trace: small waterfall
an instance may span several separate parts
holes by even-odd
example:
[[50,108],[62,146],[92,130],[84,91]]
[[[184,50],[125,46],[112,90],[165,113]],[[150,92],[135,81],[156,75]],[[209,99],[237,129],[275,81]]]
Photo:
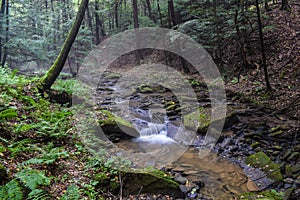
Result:
[[157,135],[160,134],[166,135],[167,133],[166,129],[165,124],[149,123],[148,124],[148,128],[146,128],[140,131],[140,135],[143,136]]
[[[138,142],[144,142],[150,144],[156,145],[163,144],[169,144],[175,142],[173,139],[167,136],[167,128],[166,124],[151,123],[147,123],[147,128],[142,129],[140,132],[140,137],[135,139],[134,140]],[[147,148],[150,148],[148,145]]]

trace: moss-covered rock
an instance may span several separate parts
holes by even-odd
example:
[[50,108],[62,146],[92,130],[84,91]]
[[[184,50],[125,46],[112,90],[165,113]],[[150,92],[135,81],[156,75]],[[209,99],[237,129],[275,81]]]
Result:
[[104,76],[105,79],[117,79],[121,77],[121,75],[117,73],[113,72],[106,72]]
[[[210,109],[200,108],[197,116],[196,112],[193,112],[188,114],[183,117],[184,122],[184,126],[188,129],[197,130],[197,133],[202,134],[206,134],[207,131],[210,124],[216,124],[220,123],[222,119],[216,119],[213,121],[211,121],[210,114],[211,110]],[[231,126],[238,121],[237,117],[235,113],[236,112],[231,112],[227,114],[225,119],[224,128],[227,128]]]
[[139,133],[131,123],[126,120],[121,118],[122,117],[117,116],[110,112],[106,110],[101,110],[99,113],[100,117],[99,121],[98,119],[99,124],[106,135],[111,136],[109,135],[113,135],[122,138],[126,138],[139,137],[140,135]]
[[267,190],[258,193],[254,192],[243,193],[245,194],[240,195],[240,199],[245,200],[254,200],[252,199],[259,200],[282,200],[283,198],[283,193],[280,193],[274,190]]
[[262,152],[258,152],[246,158],[246,163],[251,166],[257,168],[258,168],[266,173],[268,178],[269,178],[275,181],[274,182],[278,183],[282,181],[283,179],[283,177],[280,171],[280,169],[279,165],[271,161],[271,160],[266,154]]
[[157,193],[170,195],[174,197],[182,197],[183,194],[179,188],[179,183],[175,182],[174,178],[169,176],[163,172],[159,170],[157,170],[153,168],[145,168],[147,169],[131,172],[127,172],[124,176],[124,194],[127,195],[132,194],[136,194],[140,192],[142,193],[157,194]]

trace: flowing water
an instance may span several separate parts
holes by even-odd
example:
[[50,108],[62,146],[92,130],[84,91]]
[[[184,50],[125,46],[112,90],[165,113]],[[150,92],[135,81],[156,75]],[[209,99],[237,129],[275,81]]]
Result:
[[[120,114],[121,117],[125,118],[135,124],[136,128],[140,132],[140,137],[128,140],[121,140],[116,144],[119,148],[131,153],[149,153],[156,152],[161,149],[168,147],[167,155],[165,154],[156,154],[153,158],[157,159],[156,162],[152,160],[149,160],[148,164],[166,168],[175,173],[179,173],[183,176],[187,178],[189,182],[185,184],[185,187],[189,187],[189,183],[197,182],[201,182],[203,187],[200,188],[199,194],[203,195],[207,199],[225,200],[230,199],[235,199],[237,195],[248,191],[247,188],[247,184],[248,178],[244,175],[243,171],[239,166],[235,165],[213,153],[201,159],[199,157],[199,152],[197,148],[190,146],[188,146],[194,138],[195,134],[188,132],[184,132],[180,131],[180,127],[169,121],[165,112],[160,113],[162,117],[154,118],[153,113],[148,109],[141,108],[140,103],[142,100],[138,97],[126,97],[131,99],[131,112],[130,116],[116,112],[116,114]],[[120,108],[120,104],[124,103],[124,99],[117,98],[112,104],[118,104],[117,108]],[[178,148],[178,144],[182,144],[186,146],[185,150]],[[102,106],[108,106],[113,110],[113,105],[106,103]],[[178,151],[177,157],[171,157]],[[109,98],[108,102],[112,102]],[[185,140],[188,143],[184,144]],[[163,163],[163,166],[158,164]]]

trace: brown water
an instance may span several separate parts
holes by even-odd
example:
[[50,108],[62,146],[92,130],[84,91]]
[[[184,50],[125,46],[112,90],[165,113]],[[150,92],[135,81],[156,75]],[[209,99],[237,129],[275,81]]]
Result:
[[187,174],[188,181],[202,181],[206,186],[200,189],[200,193],[204,195],[206,198],[210,198],[216,200],[224,200],[235,199],[240,194],[248,191],[246,185],[248,178],[244,175],[243,171],[240,167],[229,162],[225,159],[220,157],[213,153],[210,154],[204,158],[200,159],[198,155],[198,150],[194,148],[191,148],[185,153],[172,165],[174,169],[179,168],[185,169],[184,170],[183,174]]
[[[205,198],[216,200],[226,200],[237,199],[238,195],[243,193],[248,192],[247,185],[248,178],[244,174],[242,169],[238,166],[231,163],[225,159],[213,153],[211,153],[207,156],[203,158],[199,158],[198,150],[195,148],[189,148],[185,153],[174,162],[166,166],[165,167],[174,171],[180,172],[183,176],[187,178],[189,182],[188,184],[194,182],[202,182],[205,186],[201,188],[199,193],[204,195]],[[128,151],[136,152],[139,151],[140,146],[138,143],[129,141],[121,141],[118,144],[119,147]]]

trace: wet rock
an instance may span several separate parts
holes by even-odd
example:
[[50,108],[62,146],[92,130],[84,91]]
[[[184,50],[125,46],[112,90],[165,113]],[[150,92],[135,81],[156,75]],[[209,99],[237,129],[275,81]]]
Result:
[[291,187],[289,188],[284,192],[283,199],[287,199],[285,200],[292,199],[290,198],[292,194],[295,189],[294,187]]
[[297,165],[286,165],[285,168],[285,173],[287,177],[290,177],[295,178],[299,175],[300,171],[300,166],[299,164]]
[[295,152],[291,153],[291,154],[287,159],[288,163],[289,162],[293,161],[299,158],[300,154],[299,152]]
[[271,160],[266,154],[262,152],[258,152],[258,153],[251,155],[248,157],[245,160],[247,164],[253,167],[258,168],[265,172],[266,173],[268,178],[272,179],[275,183],[280,183],[283,179],[283,177],[280,171],[280,169],[279,165],[271,161]]
[[198,174],[199,172],[200,171],[192,170],[187,170],[182,174],[189,176],[189,175]]
[[178,182],[178,183],[183,185],[186,184],[187,180],[188,182],[187,178],[183,177],[181,174],[177,173],[176,175],[175,173],[175,181]]
[[113,136],[113,138],[127,139],[128,138],[139,137],[140,135],[139,133],[131,123],[121,118],[106,110],[101,110],[98,114],[100,115],[100,119],[98,121],[99,125],[100,125],[103,132],[109,136]]
[[170,196],[179,198],[183,197],[183,193],[180,189],[179,184],[171,177],[167,175],[161,171],[153,169],[144,169],[146,170],[141,170],[134,172],[127,172],[123,177],[124,182],[123,189],[123,193],[126,197],[130,194],[147,193],[153,194],[157,193],[165,195],[170,195]]
[[181,167],[176,167],[171,171],[179,173],[183,173],[185,170],[185,168]]
[[179,185],[180,190],[185,194],[187,194],[192,190],[192,186],[186,185]]

